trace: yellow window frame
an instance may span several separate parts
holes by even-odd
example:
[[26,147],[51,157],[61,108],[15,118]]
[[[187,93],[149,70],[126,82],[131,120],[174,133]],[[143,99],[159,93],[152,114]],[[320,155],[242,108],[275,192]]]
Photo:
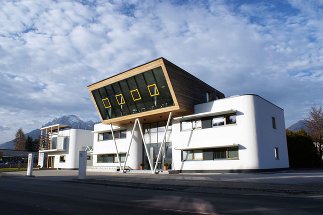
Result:
[[[133,101],[136,101],[141,100],[141,96],[139,90],[137,89],[133,90],[130,91]],[[137,92],[137,93],[139,97],[137,98],[134,97],[133,92]]]
[[[117,94],[119,95],[115,95],[115,97],[117,101],[118,105],[120,105],[125,104],[125,100],[122,94]],[[119,97],[121,98],[119,102],[118,96]]]
[[[149,93],[151,97],[156,96],[160,95],[159,94],[159,92],[158,88],[156,84],[152,84],[147,86]],[[151,87],[155,87],[156,90],[157,91],[152,93],[150,89]]]
[[[106,108],[111,108],[111,104],[109,99],[108,98],[104,98],[103,100],[102,98],[102,102],[105,108],[108,109]],[[109,102],[108,103],[108,105],[106,105],[105,101]]]

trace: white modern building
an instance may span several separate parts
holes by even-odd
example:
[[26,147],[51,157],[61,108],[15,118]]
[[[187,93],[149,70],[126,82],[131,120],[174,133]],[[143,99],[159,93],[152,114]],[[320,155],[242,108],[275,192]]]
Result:
[[172,129],[172,146],[173,169],[183,171],[199,171],[222,170],[236,171],[243,170],[258,170],[282,168],[287,168],[289,167],[283,110],[270,102],[257,95],[241,95],[217,100],[195,106],[195,114],[181,117],[174,118]]
[[93,159],[93,167],[117,170],[130,170],[145,169],[155,173],[166,167],[181,172],[239,171],[253,171],[289,168],[283,109],[257,95],[244,95],[225,98],[224,94],[203,82],[165,59],[161,58],[93,84],[88,87],[102,122],[94,126]]
[[[57,124],[41,128],[40,148],[39,152],[38,165],[42,168],[69,169],[77,169],[79,166],[79,151],[92,151],[93,145],[93,134],[90,130],[77,129],[73,129],[68,126],[64,125]],[[92,156],[89,152],[88,159],[88,165],[92,165]]]

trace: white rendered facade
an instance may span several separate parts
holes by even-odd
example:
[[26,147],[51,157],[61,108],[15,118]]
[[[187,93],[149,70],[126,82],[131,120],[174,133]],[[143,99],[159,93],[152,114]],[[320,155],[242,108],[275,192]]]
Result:
[[[79,151],[84,150],[88,148],[92,148],[93,144],[93,134],[90,130],[76,129],[64,129],[66,130],[61,130],[53,132],[49,137],[51,142],[50,147],[39,150],[39,158],[38,165],[42,168],[71,169],[77,169],[79,166]],[[88,165],[92,164],[92,160],[88,160]],[[88,159],[93,159],[90,155]]]
[[[173,169],[182,171],[235,170],[249,170],[266,169],[287,168],[289,167],[285,128],[283,110],[264,99],[256,95],[244,95],[221,99],[195,106],[195,115],[186,118],[194,118],[191,120],[197,120],[207,116],[213,115],[213,117],[220,116],[227,112],[235,112],[235,123],[224,125],[216,126],[204,129],[200,128],[183,131],[181,131],[181,121],[185,121],[185,117],[181,117],[175,118],[173,125],[172,146],[173,144]],[[220,148],[237,148],[237,156],[233,158],[223,158],[211,160],[205,160],[201,159],[193,160],[186,160],[182,156],[182,150],[196,151],[200,154],[202,150],[222,149]]]
[[[185,171],[230,171],[289,168],[283,110],[257,95],[242,95],[213,101],[194,106],[194,115],[172,118],[172,124],[166,132],[165,142],[168,149],[163,148],[163,159],[159,160],[159,164],[169,163],[172,170]],[[144,163],[146,169],[151,169],[146,160],[148,156],[155,167],[158,149],[163,141],[165,127],[163,123],[149,126],[141,124],[146,145],[147,151],[144,146],[138,127],[134,130],[134,135],[132,136],[133,123],[121,127],[113,126],[114,133],[119,133],[116,139],[116,143],[110,138],[103,140],[103,133],[111,132],[110,125],[99,124],[94,126],[93,166],[100,167],[111,167],[118,168],[120,164],[116,155],[118,150],[122,167],[129,148],[126,166],[130,169],[140,169],[140,164]],[[183,123],[188,126],[183,130]],[[211,123],[206,129],[206,123]],[[129,150],[130,141],[131,145]]]
[[[113,139],[105,140],[100,140],[99,135],[107,132],[111,132],[111,128],[110,125],[106,125],[101,123],[94,125],[93,153],[93,166],[100,167],[111,167],[111,169],[115,169],[119,167],[119,163],[116,156],[116,148]],[[139,140],[139,132],[137,128],[134,133],[132,144],[129,151],[129,155],[127,161],[127,166],[130,166],[131,169],[138,169],[142,161],[142,143],[140,138]],[[121,131],[125,131],[126,138],[121,138],[115,137],[116,142],[118,151],[121,156],[127,153],[129,147],[132,127],[129,125],[121,127],[117,126],[113,126],[113,130],[114,134]],[[112,162],[102,162],[98,161],[98,157],[103,155],[114,155],[115,157]],[[121,162],[122,166],[125,162]],[[122,161],[124,156],[121,157]]]

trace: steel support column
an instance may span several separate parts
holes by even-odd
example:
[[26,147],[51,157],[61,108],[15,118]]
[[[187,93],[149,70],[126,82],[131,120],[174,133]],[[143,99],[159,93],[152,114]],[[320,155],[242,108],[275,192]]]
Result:
[[154,171],[155,174],[156,172],[157,167],[159,160],[159,156],[160,158],[161,151],[165,142],[166,142],[166,136],[169,124],[172,116],[172,112],[170,112],[168,118],[165,131],[163,136],[163,140],[159,149],[159,150],[155,166],[153,171]]
[[114,132],[112,124],[110,124],[111,131],[112,135],[116,150],[117,154],[117,156],[119,164],[120,171],[122,171],[121,166],[121,160],[120,159],[118,150],[117,145],[114,134]]

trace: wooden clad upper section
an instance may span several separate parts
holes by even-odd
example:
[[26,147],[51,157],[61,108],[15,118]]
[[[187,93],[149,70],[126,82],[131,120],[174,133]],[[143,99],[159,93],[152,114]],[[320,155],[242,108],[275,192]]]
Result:
[[164,63],[166,67],[168,73],[179,104],[182,112],[186,114],[192,114],[194,111],[194,105],[203,103],[207,102],[206,94],[208,93],[208,100],[211,101],[225,97],[224,94],[207,84],[201,80],[172,63],[164,58]]
[[149,122],[166,120],[169,112],[172,112],[174,117],[193,113],[195,104],[204,103],[207,99],[207,92],[209,101],[225,97],[222,93],[218,91],[174,64],[163,58],[160,58],[129,70],[88,86],[92,99],[103,123],[126,124],[133,122],[135,118],[140,118],[145,122]]

